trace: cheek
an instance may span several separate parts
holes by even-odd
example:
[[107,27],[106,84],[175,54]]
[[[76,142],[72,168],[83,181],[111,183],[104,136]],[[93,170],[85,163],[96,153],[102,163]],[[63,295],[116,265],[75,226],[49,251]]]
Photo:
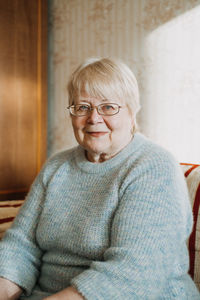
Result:
[[108,129],[109,127],[110,131],[112,131],[119,130],[122,125],[122,122],[119,117],[116,116],[118,115],[114,116],[113,116],[109,118],[108,117],[104,119],[104,122]]
[[126,131],[130,129],[131,131],[132,127],[132,121],[130,117],[130,116],[125,115],[124,117],[120,118],[112,118],[112,120],[107,120],[107,122],[105,122],[108,128],[113,132],[118,131],[118,132],[121,131],[121,132],[125,130],[126,130]]
[[76,118],[72,117],[72,126],[74,130],[78,130],[83,128],[84,127],[85,121],[84,120],[80,118]]

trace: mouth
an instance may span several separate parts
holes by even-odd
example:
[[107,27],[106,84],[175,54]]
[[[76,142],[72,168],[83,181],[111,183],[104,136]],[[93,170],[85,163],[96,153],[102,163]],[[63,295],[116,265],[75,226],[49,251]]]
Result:
[[107,132],[98,132],[92,131],[90,132],[85,132],[89,135],[95,137],[99,137],[103,136],[107,134]]

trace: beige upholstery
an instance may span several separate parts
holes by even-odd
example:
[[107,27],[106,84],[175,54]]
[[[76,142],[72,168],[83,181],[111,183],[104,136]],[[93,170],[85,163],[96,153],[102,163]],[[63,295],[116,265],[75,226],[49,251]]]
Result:
[[189,239],[189,244],[188,244],[190,256],[190,268],[189,272],[191,276],[196,284],[199,290],[200,290],[200,167],[199,165],[189,164],[181,164],[184,173],[186,178],[187,183],[190,196],[192,211],[193,209],[194,222],[193,231]]

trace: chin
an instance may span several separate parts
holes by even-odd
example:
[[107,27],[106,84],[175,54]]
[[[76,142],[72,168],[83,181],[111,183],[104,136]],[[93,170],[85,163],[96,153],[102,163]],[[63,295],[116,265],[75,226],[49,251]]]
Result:
[[106,153],[106,150],[104,146],[104,148],[94,147],[88,147],[87,146],[86,151],[92,154],[101,155],[99,154]]
[[84,147],[86,150],[87,151],[90,153],[93,153],[99,155],[97,154],[105,153],[107,149],[108,148],[104,146],[106,145],[102,146],[104,145],[85,145],[85,147]]

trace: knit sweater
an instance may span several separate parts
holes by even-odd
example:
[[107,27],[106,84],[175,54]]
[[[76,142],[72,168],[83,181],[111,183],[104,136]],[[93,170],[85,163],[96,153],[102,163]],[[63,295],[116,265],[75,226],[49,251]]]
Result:
[[10,279],[24,289],[24,295],[19,299],[39,300],[72,285],[88,300],[116,300],[147,299],[168,300],[172,299],[189,300],[200,299],[196,287],[187,273],[189,262],[186,241],[192,229],[192,215],[185,180],[178,164],[169,153],[150,141],[138,132],[129,144],[114,157],[100,164],[89,162],[85,157],[85,152],[80,146],[60,153],[48,160],[34,182],[24,204],[11,229],[9,229],[0,245],[0,276]]

